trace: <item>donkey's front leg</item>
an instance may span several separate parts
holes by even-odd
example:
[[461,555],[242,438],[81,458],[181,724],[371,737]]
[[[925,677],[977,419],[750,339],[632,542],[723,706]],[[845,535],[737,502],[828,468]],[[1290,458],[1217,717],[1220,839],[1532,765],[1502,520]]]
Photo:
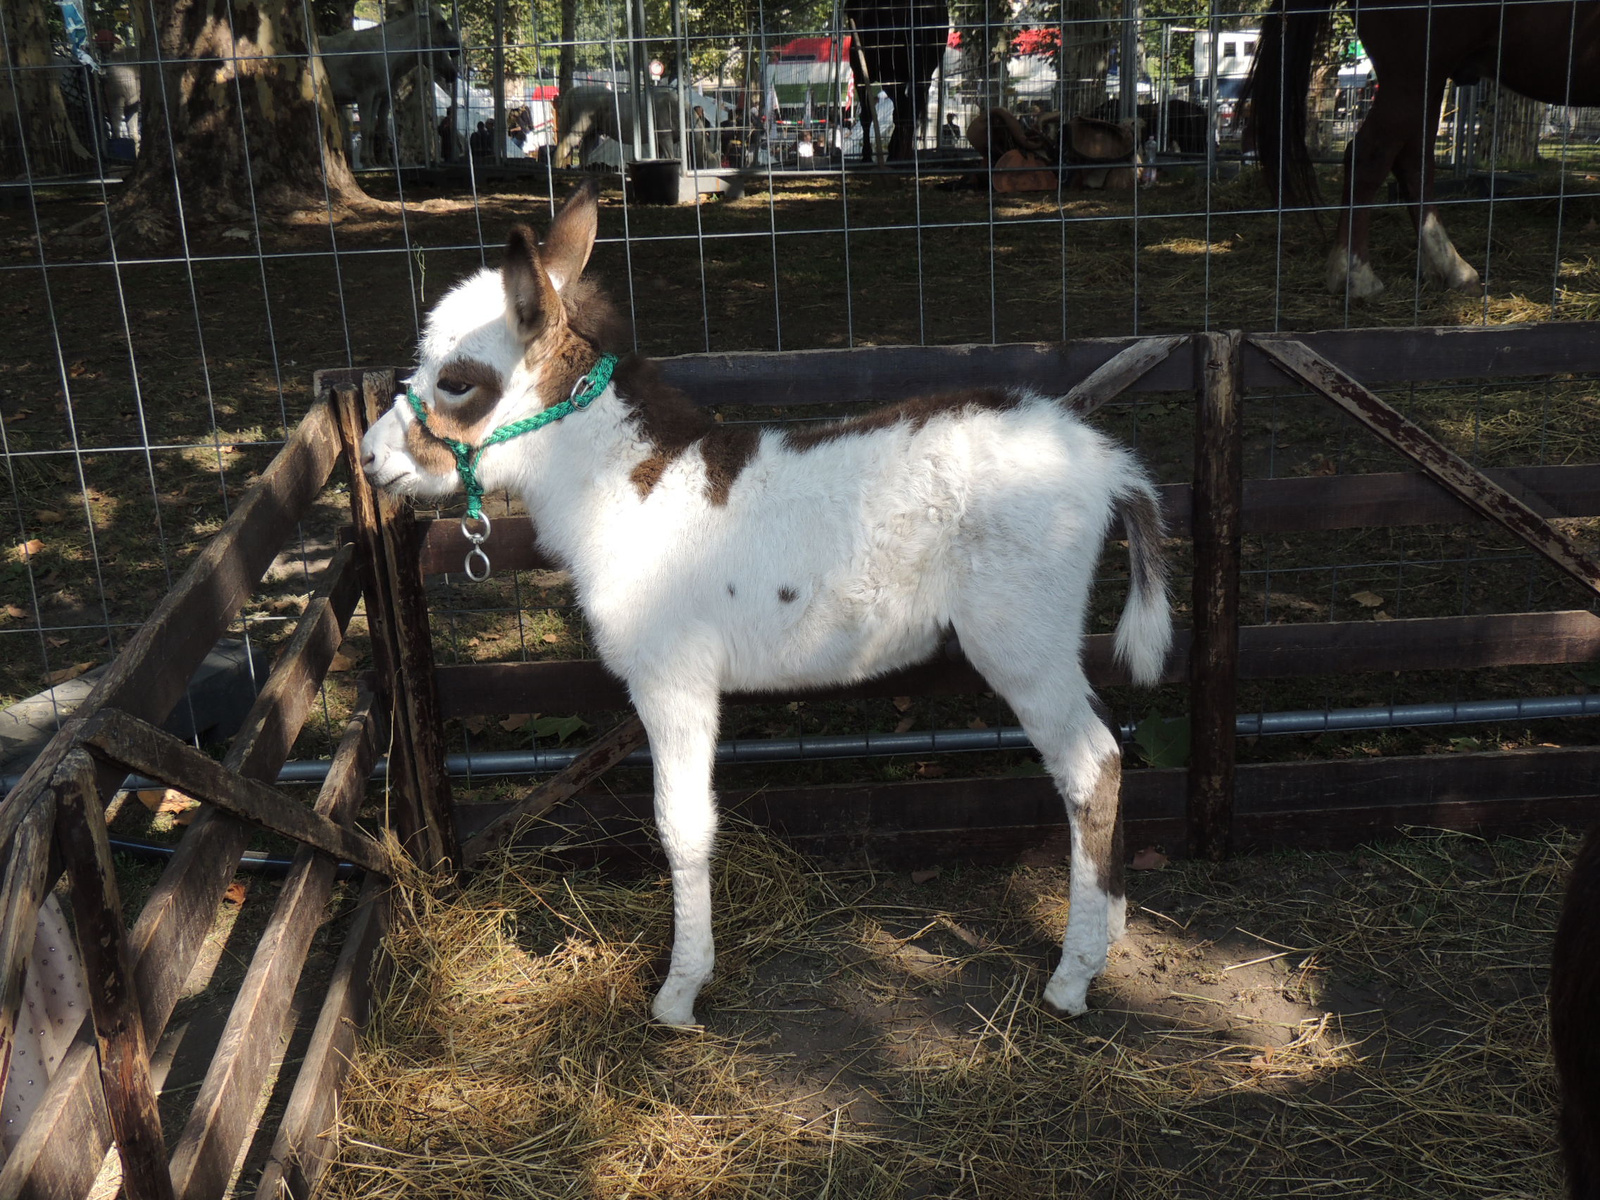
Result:
[[634,688],[634,704],[648,732],[654,766],[656,821],[672,875],[674,926],[674,941],[669,972],[651,1007],[655,1018],[666,1025],[687,1026],[696,1024],[693,1007],[698,992],[711,975],[714,961],[709,870],[716,829],[716,813],[711,781],[718,722],[718,700],[715,690],[687,692],[680,683],[661,689]]

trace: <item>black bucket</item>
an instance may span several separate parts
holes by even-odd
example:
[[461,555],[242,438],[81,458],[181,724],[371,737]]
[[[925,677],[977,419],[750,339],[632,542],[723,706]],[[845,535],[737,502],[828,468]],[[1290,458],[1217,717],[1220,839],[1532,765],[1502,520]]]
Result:
[[630,164],[630,175],[633,185],[635,201],[642,204],[674,205],[679,203],[682,168],[681,159],[640,159]]

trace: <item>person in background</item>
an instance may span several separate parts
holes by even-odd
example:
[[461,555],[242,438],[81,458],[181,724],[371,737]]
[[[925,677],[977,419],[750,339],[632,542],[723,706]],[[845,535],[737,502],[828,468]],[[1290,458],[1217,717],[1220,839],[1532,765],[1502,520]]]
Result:
[[940,131],[940,147],[945,148],[956,148],[960,143],[962,132],[956,122],[956,114],[952,112],[946,114],[945,122]]

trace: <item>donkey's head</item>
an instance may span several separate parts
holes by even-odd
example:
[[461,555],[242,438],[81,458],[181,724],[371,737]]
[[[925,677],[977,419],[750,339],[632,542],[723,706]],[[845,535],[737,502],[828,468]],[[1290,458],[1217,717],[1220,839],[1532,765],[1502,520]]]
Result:
[[408,381],[408,389],[368,431],[362,442],[362,467],[375,485],[394,492],[435,499],[462,487],[464,456],[485,491],[511,485],[516,458],[528,452],[516,442],[484,445],[496,431],[533,417],[566,401],[604,353],[619,344],[619,321],[603,294],[580,278],[597,233],[597,189],[592,182],[579,185],[556,216],[542,245],[526,225],[511,230],[501,270],[484,269],[446,293],[429,314],[419,346],[419,365]]

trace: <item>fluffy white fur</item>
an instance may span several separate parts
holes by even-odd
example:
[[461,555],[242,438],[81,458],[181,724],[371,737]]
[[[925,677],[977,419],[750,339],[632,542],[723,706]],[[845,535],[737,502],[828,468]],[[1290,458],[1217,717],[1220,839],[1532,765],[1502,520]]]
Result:
[[[649,734],[655,767],[657,817],[674,884],[675,939],[670,971],[652,1009],[665,1024],[692,1024],[694,998],[713,970],[709,870],[716,820],[711,776],[721,692],[853,682],[927,659],[952,629],[969,659],[1018,715],[1064,795],[1074,834],[1071,911],[1062,958],[1045,998],[1068,1013],[1083,1012],[1090,980],[1105,966],[1108,943],[1123,932],[1123,902],[1107,834],[1092,845],[1079,826],[1106,773],[1120,771],[1118,741],[1095,713],[1080,661],[1087,597],[1103,541],[1119,506],[1131,502],[1155,512],[1152,485],[1132,457],[1049,398],[1027,394],[1012,409],[972,408],[844,436],[801,451],[770,429],[720,506],[707,497],[705,461],[692,445],[643,497],[629,474],[653,449],[613,386],[584,411],[487,451],[478,470],[485,487],[518,493],[536,523],[541,548],[568,566],[605,664],[624,680]],[[509,264],[506,276],[486,269],[449,292],[429,317],[412,386],[437,412],[461,401],[436,388],[442,366],[462,357],[494,365],[505,382],[491,425],[503,425],[537,410],[542,363],[519,322]],[[1143,561],[1118,631],[1117,647],[1138,682],[1158,679],[1172,630],[1158,544],[1129,521],[1129,543]],[[406,430],[416,419],[403,398],[367,433],[364,468],[379,486],[428,498],[457,488],[455,473],[430,474],[407,452]],[[547,251],[543,267],[558,289],[582,271],[587,245],[575,265]],[[558,226],[594,197],[581,192],[558,217],[545,246],[558,244]]]

